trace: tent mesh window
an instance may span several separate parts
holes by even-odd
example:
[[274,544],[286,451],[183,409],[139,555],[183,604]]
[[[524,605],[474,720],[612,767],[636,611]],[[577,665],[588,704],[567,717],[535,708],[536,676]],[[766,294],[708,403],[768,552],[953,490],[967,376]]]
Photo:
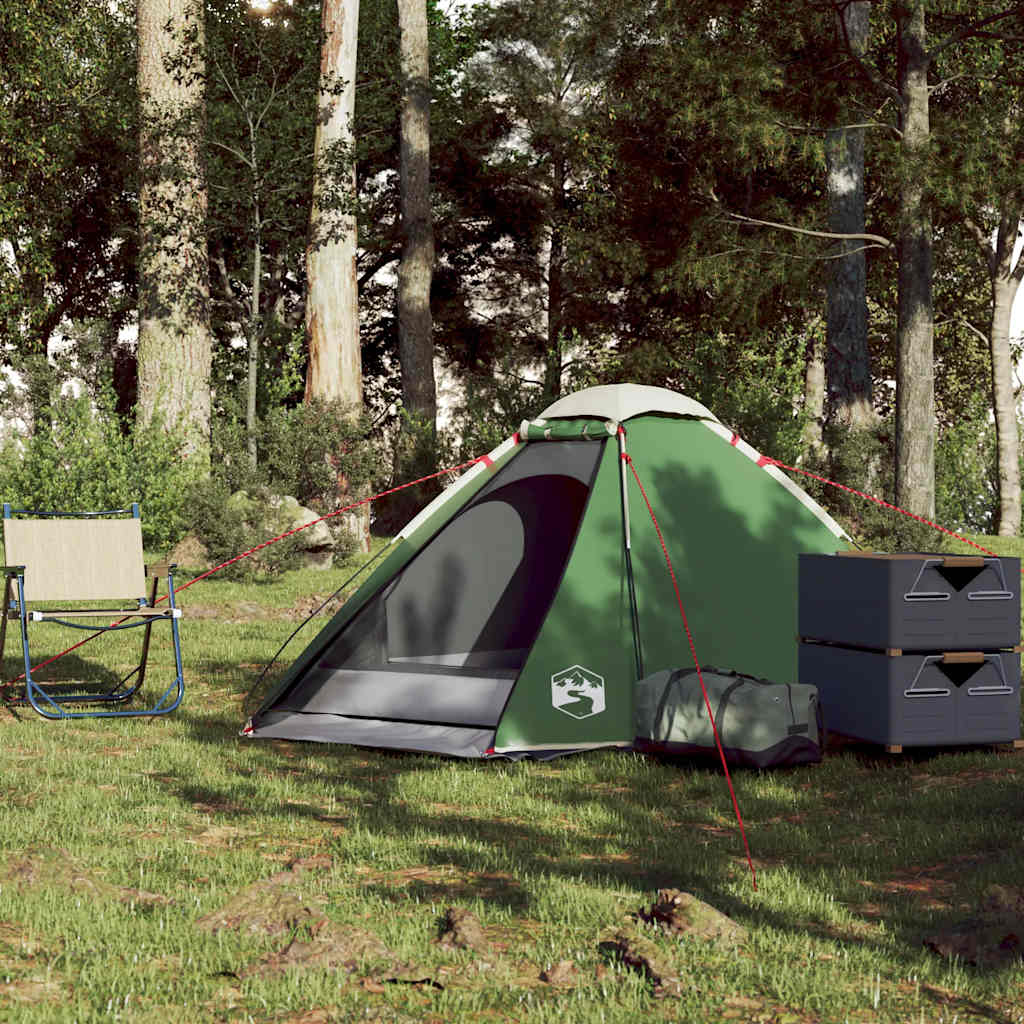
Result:
[[[590,491],[604,442],[531,443],[425,545],[412,561],[358,613],[279,707],[288,710],[401,720],[489,726],[496,724],[512,685],[539,630],[561,579]],[[451,686],[438,686],[438,675],[453,677]]]

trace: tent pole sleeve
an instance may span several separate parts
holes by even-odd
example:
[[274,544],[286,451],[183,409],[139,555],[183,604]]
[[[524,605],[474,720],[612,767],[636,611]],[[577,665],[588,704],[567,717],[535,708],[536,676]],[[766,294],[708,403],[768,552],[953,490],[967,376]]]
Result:
[[627,484],[627,475],[625,441],[625,430],[620,424],[617,431],[620,469],[620,491],[622,508],[624,539],[624,549],[629,597],[637,680],[644,678],[644,666],[639,627],[639,618],[631,551],[631,536]]

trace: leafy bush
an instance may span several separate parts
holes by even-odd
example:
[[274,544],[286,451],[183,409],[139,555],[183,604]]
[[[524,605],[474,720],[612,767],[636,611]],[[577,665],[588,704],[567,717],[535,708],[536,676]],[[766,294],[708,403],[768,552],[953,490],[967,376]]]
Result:
[[998,501],[995,427],[989,420],[987,403],[982,395],[976,395],[963,416],[943,431],[936,444],[936,505],[938,522],[959,532],[966,531],[992,535],[996,525]]
[[275,407],[258,423],[257,434],[258,465],[254,471],[250,464],[244,423],[235,416],[224,416],[215,423],[213,441],[213,474],[229,493],[261,486],[274,494],[293,496],[303,505],[325,513],[339,506],[350,495],[361,495],[379,470],[371,444],[364,439],[369,427],[362,418],[353,421],[340,405],[316,401],[291,408]]
[[[217,564],[287,530],[292,523],[272,504],[274,496],[290,496],[322,515],[365,495],[378,468],[372,445],[364,439],[368,427],[363,419],[353,420],[340,405],[316,401],[291,408],[274,408],[258,423],[257,440],[258,464],[252,468],[244,423],[236,416],[226,415],[215,424],[211,479],[196,483],[188,493],[189,526]],[[299,537],[282,540],[222,571],[228,578],[247,579],[276,574],[296,566],[305,538]],[[328,521],[336,555],[345,555],[356,542],[339,518]]]
[[3,480],[2,499],[17,507],[43,511],[95,511],[127,507],[133,500],[141,504],[144,545],[153,550],[164,550],[181,538],[187,527],[183,514],[185,493],[197,474],[182,453],[180,440],[159,430],[141,430],[125,435],[113,410],[113,396],[104,390],[94,404],[89,398],[61,398],[52,405],[49,427],[36,430],[28,439],[10,439],[0,450],[0,474]]
[[[193,484],[188,494],[191,530],[204,546],[212,563],[220,564],[289,529],[291,524],[286,515],[273,505],[269,491],[260,487],[232,492],[223,480],[212,477]],[[300,535],[278,541],[257,553],[220,570],[218,576],[229,579],[249,581],[268,576],[274,576],[297,566],[299,553],[304,545]]]

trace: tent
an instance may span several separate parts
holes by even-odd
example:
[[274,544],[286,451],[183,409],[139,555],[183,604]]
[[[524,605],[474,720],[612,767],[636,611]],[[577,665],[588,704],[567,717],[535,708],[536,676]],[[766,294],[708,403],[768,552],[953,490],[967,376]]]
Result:
[[375,570],[293,663],[244,729],[244,735],[364,745],[469,757],[541,757],[602,746],[631,746],[634,739],[634,684],[647,673],[693,663],[658,535],[621,451],[628,453],[652,505],[670,553],[700,661],[787,683],[796,677],[797,554],[845,548],[845,533],[811,498],[696,401],[662,388],[624,384],[595,387],[561,398],[452,484],[400,532]]

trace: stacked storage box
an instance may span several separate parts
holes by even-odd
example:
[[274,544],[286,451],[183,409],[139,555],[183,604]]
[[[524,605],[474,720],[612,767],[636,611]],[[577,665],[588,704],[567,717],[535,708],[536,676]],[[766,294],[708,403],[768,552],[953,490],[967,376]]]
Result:
[[909,746],[1010,742],[1020,738],[1020,559],[1012,558],[946,556],[939,554],[881,554],[853,551],[834,555],[800,554],[799,559],[799,680],[818,687],[828,730],[898,749]]

